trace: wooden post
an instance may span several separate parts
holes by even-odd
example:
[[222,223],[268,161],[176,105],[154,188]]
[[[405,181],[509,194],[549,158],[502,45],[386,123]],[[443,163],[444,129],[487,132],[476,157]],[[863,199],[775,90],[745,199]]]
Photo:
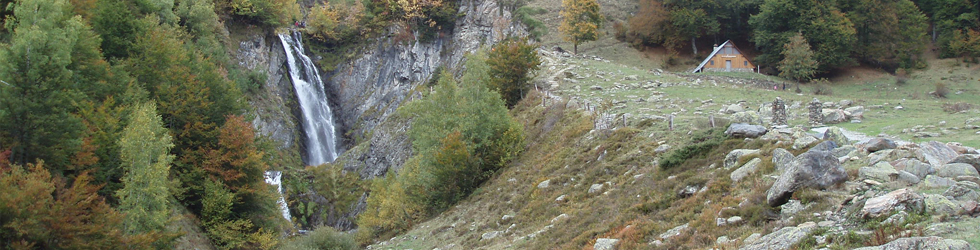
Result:
[[674,115],[670,114],[668,119],[669,119],[668,123],[669,129],[669,131],[673,131],[674,123]]
[[715,126],[715,121],[713,115],[709,115],[709,120],[711,128],[715,128],[716,124]]
[[622,117],[623,127],[626,127],[627,125],[627,119],[625,113]]

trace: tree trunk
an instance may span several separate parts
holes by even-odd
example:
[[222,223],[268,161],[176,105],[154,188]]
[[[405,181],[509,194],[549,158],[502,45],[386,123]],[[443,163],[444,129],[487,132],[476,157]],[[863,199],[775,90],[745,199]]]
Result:
[[694,37],[691,38],[692,42],[690,43],[692,43],[693,55],[695,55],[696,57],[697,53],[696,42],[696,38]]
[[573,54],[576,55],[577,55],[577,47],[578,43],[576,42],[574,43],[573,44]]

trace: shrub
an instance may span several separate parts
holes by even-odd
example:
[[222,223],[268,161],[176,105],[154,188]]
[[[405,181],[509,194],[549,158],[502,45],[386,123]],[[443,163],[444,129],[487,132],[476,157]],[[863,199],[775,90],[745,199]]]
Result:
[[951,104],[949,103],[943,104],[942,108],[945,112],[950,113],[957,113],[969,110],[974,108],[973,104],[962,102],[959,102]]
[[330,227],[320,227],[305,236],[301,236],[291,239],[283,245],[282,249],[304,249],[315,250],[319,249],[330,250],[348,250],[358,249],[358,246],[351,234],[340,232]]
[[504,41],[494,46],[485,62],[489,67],[488,74],[494,77],[486,78],[488,83],[489,88],[498,92],[506,103],[507,107],[512,107],[518,103],[531,88],[529,84],[534,72],[538,69],[541,62],[535,50],[535,45],[528,43],[526,39],[516,39],[512,38]]
[[941,82],[937,82],[936,84],[935,82],[935,88],[934,92],[932,92],[933,95],[939,98],[947,98],[948,94],[949,94],[949,90],[946,84]]
[[547,13],[547,9],[530,7],[525,6],[520,8],[516,10],[514,14],[518,20],[527,26],[530,38],[537,40],[542,36],[547,34],[548,32],[547,28],[543,22],[532,17],[532,15],[537,15]]
[[214,3],[220,9],[230,10],[231,14],[243,17],[271,26],[283,26],[300,16],[299,7],[296,1],[290,0],[221,0]]
[[705,154],[719,145],[728,137],[724,135],[724,129],[718,128],[707,130],[693,137],[691,143],[685,146],[671,152],[661,158],[659,165],[661,169],[667,170],[681,165],[688,159]]
[[305,29],[312,37],[328,44],[336,44],[345,43],[358,36],[361,21],[364,17],[365,7],[360,1],[353,1],[352,5],[332,5],[328,2],[316,7],[310,9],[309,20]]
[[899,86],[903,86],[907,84],[908,80],[908,73],[906,69],[904,68],[900,68],[896,70],[895,77],[895,84]]

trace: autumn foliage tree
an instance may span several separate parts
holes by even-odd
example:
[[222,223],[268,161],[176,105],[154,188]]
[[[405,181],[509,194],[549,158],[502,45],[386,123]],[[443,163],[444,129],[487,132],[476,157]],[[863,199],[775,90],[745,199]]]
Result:
[[170,165],[174,158],[169,152],[172,147],[171,137],[163,126],[160,116],[156,114],[156,107],[153,103],[138,105],[130,116],[129,123],[124,130],[119,141],[121,165],[127,171],[122,180],[124,187],[117,192],[120,202],[119,209],[126,213],[124,224],[125,232],[129,234],[139,234],[165,230],[171,211],[169,187],[173,186],[169,180]]
[[533,75],[533,71],[538,70],[541,62],[535,50],[535,46],[528,43],[526,39],[522,39],[513,38],[504,41],[495,45],[489,54],[486,63],[489,67],[489,75],[494,76],[488,79],[489,87],[499,93],[508,107],[512,107],[517,104],[531,88],[529,83]]
[[560,14],[563,19],[559,29],[564,35],[565,40],[573,43],[573,52],[577,54],[577,46],[582,43],[588,41],[594,41],[598,39],[599,34],[598,30],[604,18],[600,15],[600,7],[597,0],[563,0]]

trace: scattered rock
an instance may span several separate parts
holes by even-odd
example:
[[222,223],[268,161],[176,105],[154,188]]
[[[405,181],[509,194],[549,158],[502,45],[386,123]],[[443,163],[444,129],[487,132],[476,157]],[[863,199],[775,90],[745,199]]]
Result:
[[793,153],[791,153],[787,150],[782,148],[777,148],[772,150],[772,164],[776,167],[776,171],[780,171],[786,170],[786,166],[794,159]]
[[691,196],[697,193],[700,187],[696,186],[687,186],[682,189],[678,191],[678,196],[682,198],[686,198]]
[[727,219],[727,224],[732,225],[736,225],[742,222],[743,220],[743,218],[739,216],[733,216]]
[[602,184],[592,184],[588,190],[588,193],[591,194],[600,192],[603,189],[604,185]]
[[731,121],[734,125],[734,123],[743,123],[748,124],[759,125],[763,124],[762,118],[757,112],[753,111],[744,111],[742,112],[737,112],[731,116]]
[[961,214],[963,210],[960,206],[955,203],[944,196],[935,194],[927,194],[924,199],[926,210],[930,213],[934,215],[943,215],[948,216]]
[[780,206],[780,215],[783,220],[786,220],[794,216],[806,208],[802,204],[799,200],[789,200],[787,203]]
[[845,145],[831,150],[833,155],[838,158],[847,156],[858,149],[854,146],[850,145]]
[[840,164],[838,159],[834,157],[830,152],[824,151],[809,151],[794,158],[788,165],[786,171],[781,174],[773,185],[767,192],[767,204],[773,207],[783,205],[795,191],[803,187],[808,187],[822,189],[841,183],[847,180],[847,174],[844,168]]
[[730,174],[730,178],[735,182],[737,182],[744,178],[750,174],[754,173],[757,169],[762,160],[758,158],[754,158],[745,164],[741,167],[737,169]]
[[894,181],[898,179],[899,175],[898,171],[890,164],[887,162],[882,161],[872,166],[866,167],[861,167],[859,170],[859,177],[867,179],[873,179],[885,182]]
[[844,108],[845,113],[850,113],[850,115],[849,119],[863,119],[863,114],[865,110],[863,106],[855,106],[853,107],[849,107],[845,109]]
[[745,111],[743,107],[742,107],[738,104],[732,104],[725,108],[724,112],[730,114],[732,114]]
[[905,162],[905,171],[906,171],[915,175],[921,179],[925,179],[927,175],[935,174],[935,170],[932,165],[927,164],[915,159],[912,159]]
[[861,211],[862,217],[877,217],[888,214],[894,211],[902,210],[917,213],[922,211],[925,207],[922,195],[919,194],[909,189],[900,189],[888,193],[884,195],[872,198],[867,200],[864,207]]
[[931,142],[920,143],[919,148],[915,153],[916,157],[921,161],[926,162],[934,166],[941,166],[950,162],[959,155],[952,149],[942,143],[934,141],[929,141]]
[[809,151],[832,151],[832,150],[837,148],[839,144],[833,141],[827,140],[828,141],[824,141],[809,149]]
[[895,149],[897,146],[895,142],[889,139],[883,138],[874,138],[864,144],[865,148],[868,152],[875,152],[886,149]]
[[551,179],[540,182],[537,186],[537,188],[542,189],[548,188],[550,185],[550,180]]
[[929,175],[921,181],[919,185],[926,188],[942,188],[949,187],[955,184],[956,182],[950,179],[933,175]]
[[928,237],[916,237],[900,238],[886,244],[879,246],[858,248],[854,250],[879,250],[902,249],[940,250],[969,250],[974,248],[968,242],[961,240],[945,239],[935,236]]
[[960,181],[950,187],[941,194],[944,196],[951,197],[959,201],[978,201],[980,198],[980,185],[974,182],[968,181]]
[[564,195],[561,195],[554,200],[557,202],[562,202],[566,201],[566,195],[562,194]]
[[971,165],[964,163],[953,163],[949,164],[945,164],[940,167],[936,168],[936,175],[941,176],[939,177],[955,178],[959,176],[969,176],[980,177],[980,173]]
[[482,234],[481,239],[482,240],[489,240],[493,239],[497,237],[504,232],[502,231],[492,231]]
[[890,216],[882,222],[882,224],[891,225],[900,225],[904,224],[909,215],[906,211],[900,211]]
[[590,87],[590,90],[603,90],[603,87],[596,85],[594,85]]
[[847,121],[847,117],[843,110],[837,109],[823,109],[822,114],[823,116],[822,123],[827,124],[836,124],[841,123]]
[[761,136],[766,134],[767,130],[765,127],[757,125],[751,125],[743,123],[733,123],[726,129],[725,134],[731,137],[740,138],[757,138]]
[[724,160],[724,169],[730,169],[735,166],[739,160],[743,157],[747,155],[755,154],[759,153],[759,149],[737,149],[732,151],[727,154]]
[[800,149],[805,148],[816,143],[820,141],[815,137],[810,135],[803,135],[803,136],[796,138],[796,139],[793,144],[793,149]]
[[809,233],[816,227],[811,226],[807,227],[785,227],[760,238],[752,243],[748,243],[748,238],[745,245],[739,249],[743,250],[764,250],[785,249],[789,249],[796,244],[807,237]]
[[501,222],[504,223],[508,222],[515,217],[512,215],[503,215],[501,219]]
[[980,170],[980,155],[976,154],[961,154],[949,162],[952,163],[962,163],[969,164],[975,168],[979,170]]
[[921,179],[915,175],[906,171],[899,170],[897,179],[907,185],[913,185],[918,183],[922,180]]
[[667,239],[680,235],[682,231],[688,229],[689,225],[689,223],[685,223],[685,224],[678,226],[667,231],[659,235],[659,238],[666,240]]
[[656,153],[661,154],[659,153],[664,153],[671,149],[671,146],[667,144],[664,144],[659,146],[653,151]]
[[721,236],[717,238],[715,243],[720,245],[729,243],[730,241],[730,239],[726,236]]
[[596,241],[593,248],[595,250],[615,250],[620,241],[619,239],[604,238],[600,238],[596,240]]

